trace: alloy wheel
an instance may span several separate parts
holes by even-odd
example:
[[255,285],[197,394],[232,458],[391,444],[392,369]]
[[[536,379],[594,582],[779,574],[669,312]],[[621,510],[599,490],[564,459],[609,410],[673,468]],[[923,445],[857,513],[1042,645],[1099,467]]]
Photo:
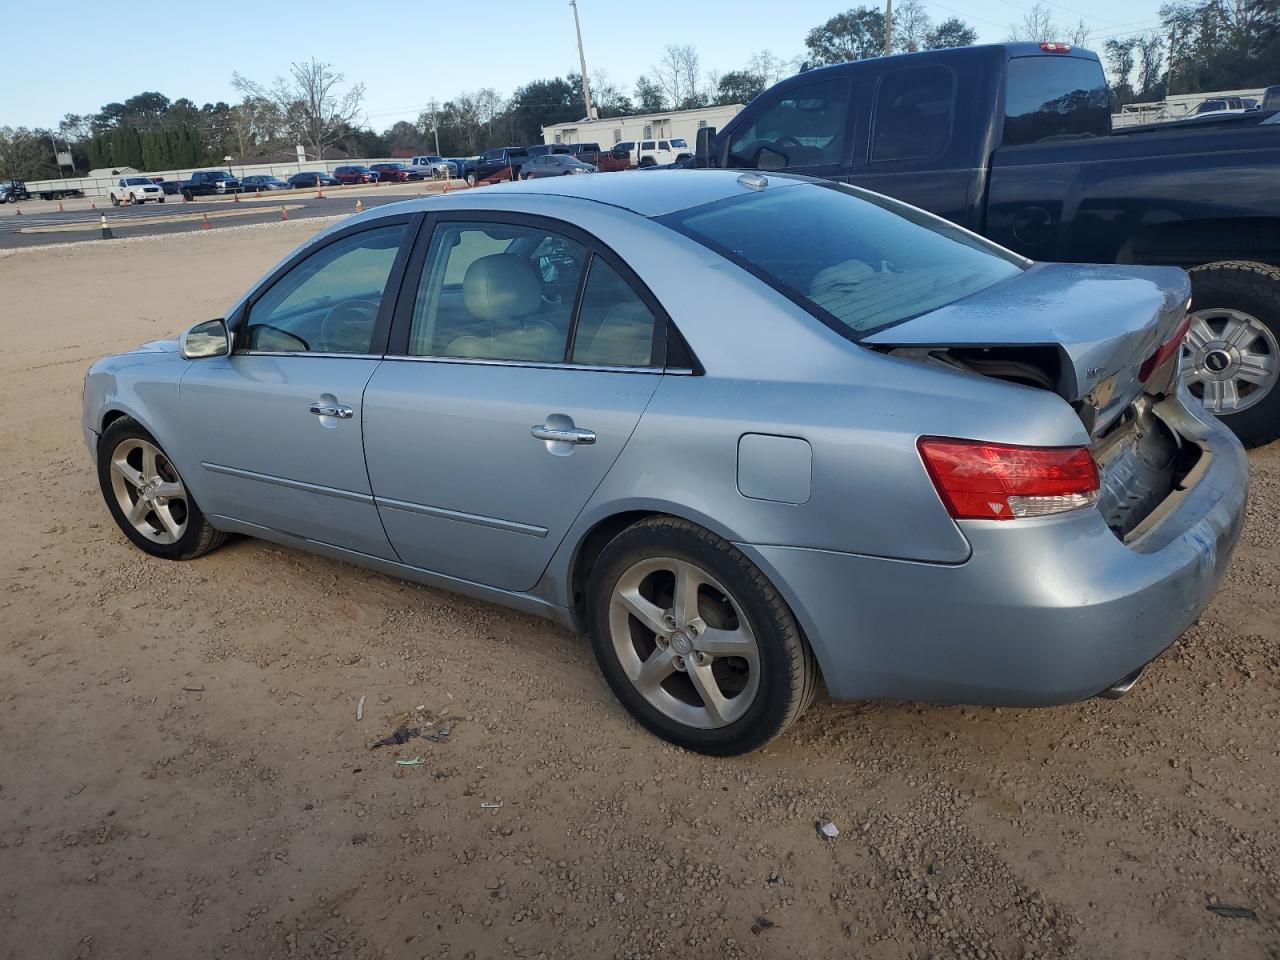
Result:
[[1209,411],[1217,415],[1238,413],[1258,403],[1275,387],[1280,374],[1280,347],[1275,336],[1265,324],[1248,313],[1228,308],[1207,308],[1192,312],[1190,326],[1183,344],[1183,377],[1191,392],[1201,400]]
[[740,603],[707,572],[689,561],[657,556],[639,562],[626,569],[615,585],[609,605],[610,638],[619,661],[630,682],[649,704],[671,719],[691,727],[709,729],[727,726],[744,716],[759,691],[761,660],[758,642]]
[[110,458],[110,473],[113,492],[121,512],[128,522],[139,534],[156,543],[166,545],[176,543],[186,531],[189,514],[189,503],[186,490],[176,470],[161,450],[150,442],[137,438],[127,438],[117,445]]

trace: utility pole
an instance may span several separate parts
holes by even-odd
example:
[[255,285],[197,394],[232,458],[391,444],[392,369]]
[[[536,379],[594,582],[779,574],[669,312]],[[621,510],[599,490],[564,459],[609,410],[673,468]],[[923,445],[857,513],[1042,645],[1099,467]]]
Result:
[[596,119],[596,113],[592,106],[589,83],[578,15],[576,0],[569,0],[569,4],[573,10],[580,62],[583,96],[586,113],[586,119],[591,120]]
[[886,0],[885,24],[883,50],[883,53],[886,57],[892,53],[893,39],[893,19],[892,0]]
[[433,98],[430,103],[432,118],[432,126],[433,130],[436,156],[440,156],[437,110],[438,106],[437,101]]

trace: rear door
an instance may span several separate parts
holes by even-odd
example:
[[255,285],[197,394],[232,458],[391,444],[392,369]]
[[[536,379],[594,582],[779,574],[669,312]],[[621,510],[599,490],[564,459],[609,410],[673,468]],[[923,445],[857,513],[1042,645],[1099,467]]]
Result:
[[371,379],[364,397],[365,448],[372,489],[387,534],[402,561],[430,571],[507,590],[531,590],[577,515],[622,451],[660,379],[666,316],[617,257],[577,229],[559,221],[508,214],[456,215],[436,223],[429,245],[422,243],[406,278],[390,354]]
[[184,423],[200,458],[202,505],[209,513],[374,556],[394,559],[374,506],[364,459],[362,432],[362,396],[384,350],[392,312],[392,296],[402,274],[417,217],[408,215],[365,223],[333,235],[285,266],[255,295],[235,322],[234,354],[192,363],[182,379],[179,396]]

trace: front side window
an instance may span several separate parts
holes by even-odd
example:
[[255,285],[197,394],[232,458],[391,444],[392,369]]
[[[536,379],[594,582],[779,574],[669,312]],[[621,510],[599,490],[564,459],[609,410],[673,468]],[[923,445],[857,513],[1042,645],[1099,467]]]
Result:
[[[679,149],[687,149],[687,142],[683,139],[676,138],[670,141],[672,148]],[[705,121],[701,121],[699,125],[706,126]]]
[[882,78],[875,100],[871,156],[872,162],[931,158],[943,153],[950,139],[955,105],[955,79],[952,70],[945,66],[927,66],[890,71]]
[[838,332],[855,339],[944,306],[1021,272],[1024,261],[983,239],[891,199],[838,184],[794,184],[700,206],[663,217],[660,221],[700,242],[756,275]]
[[1096,60],[1062,56],[1046,55],[1010,59],[1008,66],[1003,144],[1009,146],[1040,142],[1052,139],[1107,135],[1110,130],[1109,95],[1101,66]]
[[658,148],[662,150],[669,150],[669,143],[666,141],[659,141]]
[[795,87],[763,108],[750,123],[735,133],[729,144],[728,166],[778,170],[838,164],[843,160],[849,109],[849,82],[840,77]]
[[390,275],[407,232],[406,225],[396,224],[363,231],[330,243],[305,258],[271,286],[250,308],[245,331],[248,351],[345,353],[366,354],[371,350],[375,324]]
[[410,355],[538,362],[564,362],[578,285],[587,260],[587,249],[577,242],[540,228],[496,223],[441,223],[436,229],[421,278],[410,330]]

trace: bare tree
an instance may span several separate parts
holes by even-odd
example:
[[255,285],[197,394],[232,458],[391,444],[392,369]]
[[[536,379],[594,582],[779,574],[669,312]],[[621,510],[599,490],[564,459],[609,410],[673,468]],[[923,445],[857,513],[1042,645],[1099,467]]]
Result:
[[934,27],[922,0],[901,0],[894,6],[892,27],[893,33],[893,48],[895,52],[916,52],[924,48],[927,38]]
[[1025,41],[1040,42],[1061,39],[1058,26],[1052,16],[1050,8],[1038,1],[1024,14],[1022,22],[1010,24],[1009,41]]
[[1164,39],[1155,31],[1142,35],[1138,40],[1137,48],[1138,58],[1138,67],[1136,89],[1137,94],[1144,97],[1152,95],[1160,81],[1164,56]]
[[[1064,34],[1067,40],[1075,47],[1083,47],[1087,46],[1092,35],[1093,29],[1083,17],[1080,17],[1074,27]],[[1059,39],[1063,39],[1060,35]]]
[[475,154],[479,152],[480,133],[482,125],[477,94],[461,92],[445,106],[445,114],[449,124],[461,132],[469,154]]
[[746,68],[747,72],[763,78],[769,86],[784,78],[797,72],[798,67],[794,60],[784,60],[766,49],[753,54],[749,59]]
[[346,79],[329,64],[312,59],[306,62],[290,64],[290,77],[277,77],[273,85],[269,88],[234,73],[232,86],[247,97],[258,97],[273,103],[281,115],[284,126],[293,137],[307,148],[309,154],[320,160],[325,148],[337,142],[350,126],[354,125],[362,106],[365,92],[363,84],[355,84],[343,92],[340,88]]
[[700,82],[701,76],[699,55],[693,45],[667,45],[663,59],[651,69],[656,80],[675,110],[698,105],[700,98]]

